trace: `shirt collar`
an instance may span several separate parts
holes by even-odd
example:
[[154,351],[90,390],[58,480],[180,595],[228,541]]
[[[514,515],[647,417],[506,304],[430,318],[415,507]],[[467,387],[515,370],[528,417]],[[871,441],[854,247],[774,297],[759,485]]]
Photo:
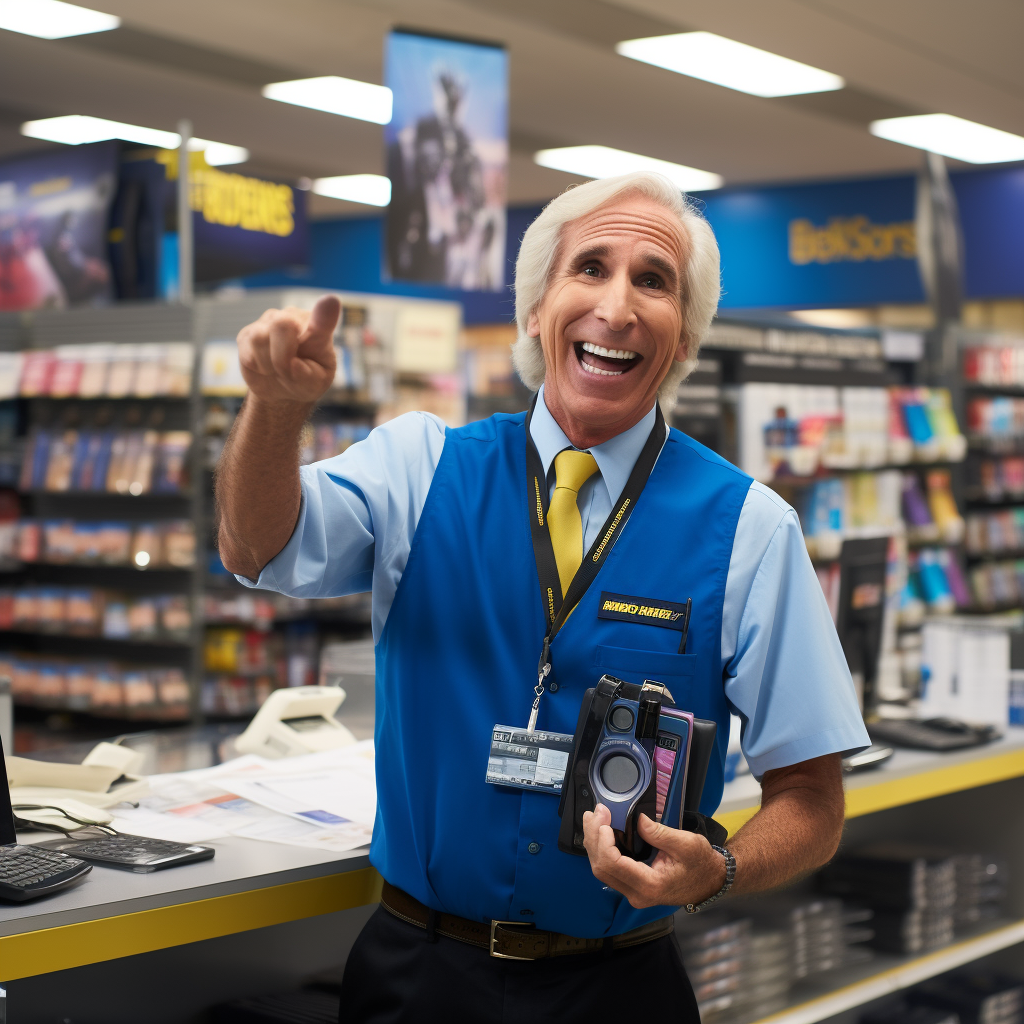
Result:
[[[602,443],[589,449],[597,463],[612,504],[618,499],[654,425],[657,410],[653,406],[648,413],[632,427]],[[545,474],[549,473],[551,465],[556,455],[565,448],[573,446],[549,410],[544,399],[544,390],[542,384],[531,421],[531,435],[541,459]]]

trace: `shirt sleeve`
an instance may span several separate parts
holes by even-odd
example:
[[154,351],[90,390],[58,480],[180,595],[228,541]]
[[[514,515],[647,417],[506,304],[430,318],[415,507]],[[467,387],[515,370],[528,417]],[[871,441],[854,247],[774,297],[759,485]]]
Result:
[[300,468],[301,505],[297,523],[287,545],[264,567],[257,581],[236,577],[242,584],[301,598],[325,598],[373,590],[373,637],[379,637],[407,562],[413,538],[444,443],[444,423],[429,413],[407,413],[374,429],[366,440],[356,443],[337,457]]
[[723,611],[723,663],[726,696],[742,723],[742,749],[753,774],[759,778],[767,771],[836,752],[848,754],[869,745],[847,663],[823,593],[808,556],[796,512],[765,486],[753,483],[737,525]]

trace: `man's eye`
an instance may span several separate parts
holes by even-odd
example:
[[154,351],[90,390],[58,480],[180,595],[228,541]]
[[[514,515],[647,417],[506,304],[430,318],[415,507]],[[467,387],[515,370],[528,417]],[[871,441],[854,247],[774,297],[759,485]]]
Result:
[[599,273],[599,269],[594,266],[590,266],[583,268],[582,273],[586,275],[596,277]]
[[641,283],[644,287],[651,288],[660,288],[662,285],[661,279],[654,275],[647,275],[641,279]]

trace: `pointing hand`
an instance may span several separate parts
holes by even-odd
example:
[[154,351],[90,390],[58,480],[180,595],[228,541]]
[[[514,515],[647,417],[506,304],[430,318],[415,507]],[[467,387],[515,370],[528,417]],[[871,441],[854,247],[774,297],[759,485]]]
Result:
[[239,331],[237,339],[242,374],[253,395],[263,401],[313,404],[331,387],[337,366],[332,337],[340,315],[340,302],[335,296],[323,296],[310,311],[293,308],[267,310],[257,321]]

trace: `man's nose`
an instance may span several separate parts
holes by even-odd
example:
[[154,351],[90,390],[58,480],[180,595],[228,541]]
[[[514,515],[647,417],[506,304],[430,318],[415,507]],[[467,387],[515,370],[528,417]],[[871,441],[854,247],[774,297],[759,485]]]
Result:
[[633,305],[633,287],[628,275],[623,273],[612,276],[603,288],[599,303],[594,311],[595,316],[604,321],[612,331],[618,332],[637,323],[637,318]]

